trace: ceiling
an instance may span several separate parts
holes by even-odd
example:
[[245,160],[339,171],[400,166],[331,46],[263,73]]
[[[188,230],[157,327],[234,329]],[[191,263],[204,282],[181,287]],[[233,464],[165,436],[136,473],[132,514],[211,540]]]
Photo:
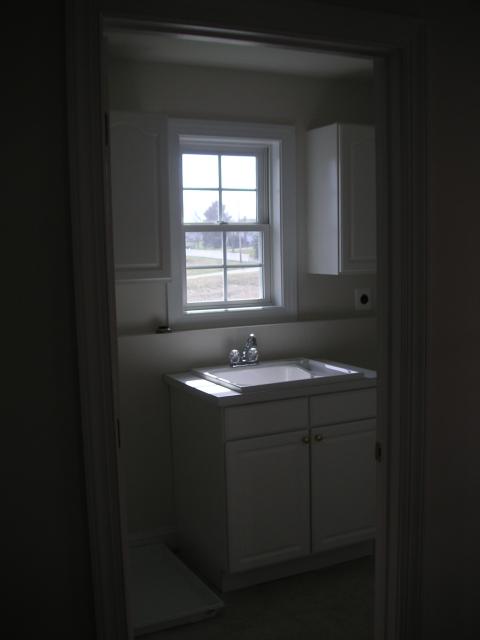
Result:
[[369,58],[354,57],[347,55],[296,49],[260,43],[217,39],[187,35],[167,34],[119,29],[111,29],[105,33],[109,55],[114,58],[142,61],[241,69],[324,78],[369,77],[373,72],[373,61]]

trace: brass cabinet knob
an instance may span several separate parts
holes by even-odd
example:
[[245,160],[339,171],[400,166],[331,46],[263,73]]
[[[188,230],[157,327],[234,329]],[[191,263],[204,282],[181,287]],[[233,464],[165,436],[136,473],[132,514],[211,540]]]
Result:
[[320,442],[324,439],[324,436],[320,434],[316,434],[315,437],[315,441]]
[[309,444],[310,442],[310,436],[307,435],[303,437],[302,440],[305,444]]

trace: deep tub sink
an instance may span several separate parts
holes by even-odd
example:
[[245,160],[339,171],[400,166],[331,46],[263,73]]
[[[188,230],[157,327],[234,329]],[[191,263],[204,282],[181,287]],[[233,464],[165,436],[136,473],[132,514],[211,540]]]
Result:
[[316,385],[348,379],[363,377],[363,371],[351,368],[347,365],[303,358],[298,359],[261,362],[260,364],[237,367],[223,366],[193,369],[194,373],[210,381],[238,392],[248,392],[261,391],[276,388],[280,386],[295,386]]

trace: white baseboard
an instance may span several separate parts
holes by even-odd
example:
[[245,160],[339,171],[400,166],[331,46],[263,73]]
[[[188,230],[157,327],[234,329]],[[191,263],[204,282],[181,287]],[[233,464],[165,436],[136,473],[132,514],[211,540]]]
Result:
[[163,543],[170,548],[175,548],[177,540],[177,531],[175,526],[165,526],[155,530],[150,530],[131,533],[128,536],[128,543],[129,547],[135,547],[153,544]]

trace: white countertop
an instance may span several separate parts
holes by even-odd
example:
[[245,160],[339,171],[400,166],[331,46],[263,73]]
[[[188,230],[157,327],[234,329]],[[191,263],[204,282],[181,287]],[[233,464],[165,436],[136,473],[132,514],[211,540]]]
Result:
[[[325,381],[315,385],[305,385],[297,384],[291,387],[283,385],[279,388],[259,391],[238,392],[207,380],[197,375],[192,371],[164,375],[165,382],[173,388],[181,389],[186,392],[201,398],[218,406],[229,406],[276,400],[303,396],[317,395],[372,387],[376,387],[377,377],[375,371],[356,367],[355,368],[363,373],[363,377],[339,381],[335,380]],[[341,366],[350,367],[354,365],[336,363]]]

